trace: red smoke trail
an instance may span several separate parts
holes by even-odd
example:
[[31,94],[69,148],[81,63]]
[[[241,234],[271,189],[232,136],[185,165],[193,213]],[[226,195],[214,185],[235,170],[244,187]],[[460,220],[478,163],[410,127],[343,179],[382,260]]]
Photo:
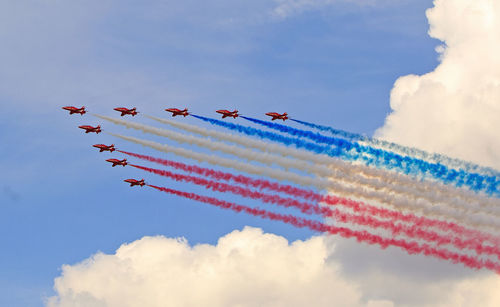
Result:
[[286,207],[294,207],[307,214],[317,214],[327,216],[332,216],[332,209],[326,207],[322,207],[316,204],[308,203],[289,198],[284,198],[276,195],[272,195],[250,190],[250,189],[215,181],[209,180],[203,178],[174,173],[169,171],[156,169],[132,164],[129,164],[130,166],[144,170],[152,173],[170,178],[177,181],[183,181],[200,185],[212,190],[220,192],[228,192],[245,197],[255,199],[259,199],[266,203],[272,203]]
[[275,183],[265,180],[254,179],[243,175],[234,175],[230,173],[227,173],[206,168],[199,167],[195,165],[189,165],[182,163],[140,154],[117,150],[119,152],[144,160],[156,163],[173,168],[182,170],[189,173],[194,173],[219,180],[231,181],[248,186],[261,189],[266,189],[285,193],[299,197],[315,201],[319,201],[323,196],[312,191],[305,190],[296,188],[292,186]]
[[404,222],[411,223],[417,226],[425,228],[436,228],[448,232],[472,238],[473,240],[480,241],[488,241],[497,246],[500,245],[500,238],[494,236],[480,231],[464,227],[453,222],[443,221],[415,215],[410,213],[402,213],[398,211],[382,208],[344,198],[337,197],[332,195],[324,195],[320,201],[330,205],[342,205],[352,209],[353,211],[366,214],[379,216],[383,218],[387,218]]
[[200,185],[218,192],[228,192],[245,197],[254,199],[258,199],[266,203],[271,203],[286,207],[294,207],[300,209],[303,213],[310,214],[319,214],[327,217],[331,217],[344,223],[354,223],[360,225],[389,230],[394,236],[402,233],[410,237],[434,242],[438,245],[452,244],[456,247],[461,249],[468,248],[474,250],[479,254],[485,253],[495,255],[500,259],[500,248],[485,246],[475,240],[463,240],[457,237],[441,235],[435,232],[424,230],[415,225],[411,226],[405,225],[391,221],[382,221],[371,216],[363,215],[350,214],[328,207],[322,207],[316,204],[301,202],[294,199],[281,197],[277,195],[267,194],[232,185],[197,177],[175,173],[168,171],[130,164],[132,166],[152,173],[170,178],[179,181],[183,181]]
[[405,214],[398,211],[382,208],[351,200],[330,195],[322,195],[313,191],[273,182],[267,180],[257,179],[241,175],[235,175],[228,173],[186,164],[169,160],[118,150],[119,152],[144,160],[179,169],[189,173],[194,173],[219,180],[232,181],[243,185],[261,189],[279,192],[317,202],[323,202],[330,205],[341,205],[349,208],[356,212],[368,214],[414,224],[423,228],[435,228],[458,235],[466,236],[481,241],[489,241],[496,246],[500,246],[500,239],[489,234],[476,230],[467,228],[452,222],[426,218],[417,216],[409,213]]
[[270,212],[259,208],[254,208],[225,201],[210,197],[200,195],[152,185],[147,185],[160,191],[194,200],[237,212],[244,212],[262,218],[284,222],[300,228],[306,227],[312,230],[320,232],[326,232],[332,234],[337,234],[345,238],[354,238],[359,242],[364,242],[373,245],[379,245],[383,248],[390,246],[398,247],[404,250],[409,254],[422,254],[457,263],[461,263],[466,266],[474,269],[487,268],[500,274],[500,264],[486,259],[478,259],[474,257],[457,253],[444,249],[439,249],[431,247],[427,244],[420,244],[414,241],[408,241],[401,239],[386,238],[363,231],[352,230],[344,227],[338,227],[311,220],[298,217]]

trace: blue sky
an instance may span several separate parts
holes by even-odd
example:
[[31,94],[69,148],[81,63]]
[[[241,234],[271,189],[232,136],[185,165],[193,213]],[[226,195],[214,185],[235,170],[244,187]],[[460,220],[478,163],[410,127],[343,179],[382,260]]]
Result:
[[[3,146],[0,155],[2,174],[0,200],[0,246],[0,306],[43,306],[42,297],[53,295],[53,279],[60,274],[60,265],[77,263],[98,251],[111,253],[123,243],[136,240],[146,235],[183,236],[193,243],[204,242],[213,243],[222,235],[250,224],[292,240],[309,238],[312,232],[225,211],[163,194],[150,189],[130,189],[121,181],[126,178],[144,177],[166,185],[168,181],[128,168],[111,168],[103,159],[118,155],[100,154],[90,145],[97,143],[114,143],[127,150],[155,153],[129,144],[120,145],[118,141],[107,135],[85,135],[75,127],[81,124],[97,124],[98,120],[90,116],[69,116],[60,107],[66,105],[86,106],[92,113],[113,114],[112,108],[118,106],[137,106],[140,112],[165,116],[164,107],[187,107],[197,114],[215,116],[214,110],[221,108],[238,109],[246,115],[262,118],[266,111],[287,112],[296,118],[370,135],[382,125],[389,110],[389,93],[397,77],[411,73],[421,74],[432,70],[438,63],[435,48],[440,42],[429,37],[425,9],[432,5],[431,1],[406,0],[397,2],[385,1],[370,6],[342,2],[295,11],[288,16],[278,16],[271,13],[278,4],[271,1],[219,1],[213,4],[197,1],[151,1],[147,4],[131,1],[55,1],[50,4],[40,1],[0,2],[0,136]],[[201,189],[175,183],[178,188],[204,193]],[[103,124],[104,129],[125,132],[120,128]],[[186,122],[200,124],[196,119],[186,118]]]

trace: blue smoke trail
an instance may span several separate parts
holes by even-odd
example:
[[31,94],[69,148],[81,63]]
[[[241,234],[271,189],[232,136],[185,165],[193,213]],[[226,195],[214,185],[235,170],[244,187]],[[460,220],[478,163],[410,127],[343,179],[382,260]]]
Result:
[[332,135],[341,137],[353,141],[360,141],[368,143],[371,145],[380,147],[407,155],[433,162],[447,165],[449,167],[462,168],[468,172],[476,172],[484,175],[500,177],[500,172],[488,167],[484,167],[473,163],[439,154],[435,153],[431,153],[413,147],[403,146],[392,142],[368,137],[360,134],[348,132],[343,130],[337,129],[327,126],[319,125],[295,119],[290,119],[290,120],[315,129],[331,133]]
[[328,146],[319,145],[315,143],[305,141],[295,138],[288,137],[284,136],[271,132],[265,131],[258,129],[244,126],[214,119],[204,117],[199,115],[189,114],[194,117],[210,123],[216,125],[251,136],[257,136],[263,139],[266,139],[278,142],[287,145],[287,146],[294,145],[298,148],[303,148],[318,154],[325,154],[329,153],[328,155],[335,157],[339,156],[340,153]]
[[[354,149],[360,150],[367,146],[362,146],[343,140],[336,140],[333,148],[331,145],[325,146],[295,138],[288,137],[274,133],[254,128],[191,114],[195,118],[251,136],[255,136],[284,144],[288,146],[293,145],[298,148],[302,148],[320,154],[324,154],[333,157],[337,157],[352,161],[362,161],[367,165],[372,165],[380,168],[395,169],[407,174],[424,176],[427,174],[436,179],[448,184],[453,184],[458,187],[463,186],[467,186],[472,190],[477,192],[482,191],[490,195],[500,196],[498,189],[500,182],[496,177],[489,177],[471,173],[460,170],[449,169],[445,166],[440,164],[434,164],[408,157],[402,157],[399,155],[368,147],[363,155],[361,152],[353,153]],[[333,139],[316,134],[325,139]],[[265,124],[278,125],[278,124],[264,122]],[[279,130],[283,132],[288,132],[285,130],[281,128]],[[366,153],[372,154],[372,157],[367,156]],[[283,127],[288,128],[287,126],[279,125]],[[301,133],[296,133],[296,135],[301,135]]]
[[351,140],[361,140],[366,141],[368,138],[362,135],[345,131],[344,130],[336,129],[331,127],[320,125],[315,124],[299,120],[294,119],[290,119],[290,120],[304,125],[321,131],[326,131],[331,133],[334,135],[342,137]]
[[319,143],[333,145],[344,151],[349,152],[354,151],[360,155],[352,154],[351,160],[360,160],[365,161],[363,154],[369,154],[375,158],[375,165],[380,168],[385,168],[396,169],[407,174],[429,174],[436,179],[442,180],[446,183],[454,183],[458,186],[466,186],[475,191],[483,191],[489,194],[500,194],[497,187],[500,183],[496,176],[487,176],[475,173],[470,173],[463,170],[450,169],[441,163],[430,163],[426,161],[412,157],[402,156],[398,154],[380,149],[361,145],[344,139],[333,137],[329,137],[310,131],[302,130],[279,124],[260,120],[248,117],[242,116],[242,118],[278,131],[283,132],[298,137],[304,137]]

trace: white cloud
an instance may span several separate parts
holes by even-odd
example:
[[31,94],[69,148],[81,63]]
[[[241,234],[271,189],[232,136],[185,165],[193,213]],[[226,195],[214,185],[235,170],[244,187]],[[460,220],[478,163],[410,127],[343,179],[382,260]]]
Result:
[[[345,248],[352,257],[360,257],[359,254],[373,251],[353,241],[317,236],[304,241],[289,242],[283,237],[264,233],[259,229],[247,227],[241,231],[235,231],[219,239],[216,245],[207,244],[191,246],[184,240],[161,237],[145,237],[129,244],[122,245],[113,255],[99,253],[79,264],[62,266],[62,275],[55,280],[56,296],[49,299],[47,306],[52,307],[93,306],[113,307],[142,306],[146,307],[165,306],[355,306],[388,307],[397,305],[416,306],[499,306],[500,296],[497,290],[500,285],[500,278],[492,274],[475,274],[453,279],[438,278],[433,282],[429,273],[429,280],[417,280],[411,275],[405,276],[391,271],[379,272],[360,263],[364,273],[359,275],[339,263],[347,262],[339,249]],[[393,253],[394,258],[387,258],[391,253],[381,250],[387,263],[402,260],[401,255]],[[375,264],[379,261],[377,253],[367,253],[364,262]],[[410,289],[414,292],[406,299],[401,295]],[[417,259],[413,256],[404,255],[409,259]],[[360,265],[351,260],[353,266]]]
[[396,142],[450,155],[495,167],[500,169],[500,143],[499,138],[500,122],[500,39],[500,2],[488,0],[459,0],[453,1],[435,0],[435,6],[427,11],[430,27],[429,35],[443,41],[445,45],[437,47],[441,62],[435,70],[422,76],[410,75],[399,78],[395,83],[391,93],[391,107],[393,111],[386,119],[385,125],[376,131],[376,136],[391,140]]
[[62,276],[56,279],[55,286],[59,298],[52,298],[47,306],[84,306],[82,302],[99,302],[104,306],[115,307],[136,306],[331,306],[333,301],[344,306],[354,306],[358,304],[359,296],[355,288],[339,278],[336,266],[325,266],[327,251],[321,237],[316,237],[304,242],[298,241],[289,245],[286,239],[272,234],[263,234],[261,230],[253,228],[246,228],[242,231],[235,231],[221,238],[216,245],[197,245],[191,248],[185,240],[160,237],[145,237],[132,243],[121,246],[114,255],[97,254],[84,262],[73,266],[64,265]]

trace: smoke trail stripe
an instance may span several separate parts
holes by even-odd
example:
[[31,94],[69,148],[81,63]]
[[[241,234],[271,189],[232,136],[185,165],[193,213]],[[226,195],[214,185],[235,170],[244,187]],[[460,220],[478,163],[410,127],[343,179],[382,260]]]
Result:
[[[179,143],[195,144],[195,145],[207,148],[213,151],[219,151],[237,156],[247,160],[257,161],[269,165],[279,165],[287,169],[292,168],[316,174],[325,177],[330,177],[336,175],[333,171],[323,167],[304,162],[303,160],[292,159],[279,156],[273,154],[253,151],[240,147],[213,140],[206,138],[202,138],[175,132],[170,130],[162,129],[119,119],[116,119],[100,115],[95,115],[98,117],[116,124],[121,125],[144,132],[166,137]],[[346,175],[342,173],[337,177],[342,177]]]
[[177,121],[160,118],[148,115],[144,115],[147,117],[163,124],[169,125],[186,131],[213,138],[230,142],[248,147],[255,148],[265,152],[270,152],[277,153],[283,156],[290,156],[312,163],[328,165],[339,159],[337,159],[324,155],[315,154],[304,150],[299,150],[281,145],[267,142],[248,137],[207,129],[206,128],[188,124]]
[[234,174],[182,163],[150,156],[118,150],[120,152],[136,158],[181,170],[189,173],[193,173],[218,180],[223,180],[237,183],[246,186],[264,190],[268,190],[283,193],[308,200],[325,203],[329,205],[340,205],[351,209],[356,212],[365,213],[382,217],[414,224],[423,227],[435,228],[443,231],[455,233],[462,236],[466,236],[481,241],[488,241],[496,245],[500,245],[500,238],[481,232],[477,230],[469,229],[451,222],[439,220],[430,219],[426,217],[419,217],[412,214],[404,214],[400,212],[378,207],[344,198],[341,198],[331,195],[324,196],[316,192],[262,179],[256,179],[242,175],[234,175]]
[[378,245],[384,248],[391,246],[398,247],[410,254],[421,254],[435,257],[439,259],[446,260],[456,263],[461,263],[465,266],[470,268],[477,269],[486,268],[500,274],[500,264],[488,259],[480,259],[464,254],[454,252],[440,248],[434,248],[426,244],[420,244],[414,241],[409,241],[401,239],[387,238],[364,231],[358,231],[343,227],[338,227],[321,223],[321,222],[289,215],[279,214],[258,208],[254,208],[225,201],[212,197],[204,196],[163,187],[148,184],[148,186],[163,192],[183,197],[237,212],[242,212],[266,219],[285,222],[299,228],[307,227],[312,230],[320,232],[326,232],[332,234],[339,235],[345,238],[354,238],[359,242],[363,242],[372,245]]
[[[433,178],[448,184],[453,184],[457,186],[466,186],[472,190],[500,196],[500,192],[497,187],[500,183],[500,179],[494,176],[488,176],[475,173],[470,173],[463,170],[450,169],[444,165],[439,163],[432,163],[412,157],[405,156],[379,149],[365,146],[342,139],[334,137],[329,137],[313,132],[294,128],[280,124],[260,120],[244,116],[240,116],[244,119],[293,136],[306,138],[315,142],[328,145],[333,145],[338,156],[349,160],[362,161],[368,165],[374,165],[388,169],[396,169],[406,174],[412,174],[422,176],[430,175]],[[369,154],[372,158],[365,156]]]
[[422,229],[414,225],[410,226],[390,221],[382,221],[368,215],[349,214],[329,207],[322,207],[317,204],[311,203],[301,202],[291,198],[284,198],[277,195],[266,194],[241,187],[193,176],[179,174],[164,170],[157,169],[131,164],[133,167],[178,181],[182,181],[199,185],[217,192],[227,192],[249,198],[260,200],[265,203],[269,203],[274,204],[288,208],[293,207],[298,209],[305,214],[319,214],[325,217],[330,217],[338,221],[345,223],[353,223],[358,225],[367,226],[377,229],[379,228],[389,230],[394,235],[403,234],[411,238],[422,239],[431,242],[433,242],[439,246],[444,245],[452,245],[460,249],[469,249],[474,251],[478,254],[483,254],[496,255],[500,260],[500,249],[496,247],[486,246],[474,240],[464,240],[455,236],[447,235],[448,236],[441,235],[435,232]]
[[[224,141],[232,142],[246,147],[255,148],[263,151],[276,153],[302,160],[306,159],[319,165],[310,166],[309,164],[293,162],[275,156],[275,162],[286,168],[294,168],[343,181],[367,186],[376,190],[389,190],[413,199],[424,198],[434,203],[451,203],[454,207],[459,206],[473,212],[482,212],[500,215],[500,199],[481,196],[468,190],[455,188],[439,183],[416,180],[408,176],[380,169],[372,168],[362,165],[355,165],[351,163],[322,155],[313,154],[309,152],[250,138],[212,130],[171,120],[162,119],[146,115],[148,117],[159,122],[190,132]],[[215,149],[224,149],[222,145],[217,145]]]
[[463,160],[436,153],[432,153],[413,147],[406,146],[376,138],[372,138],[359,134],[353,133],[327,126],[320,125],[295,119],[290,119],[290,120],[315,129],[328,132],[333,135],[342,137],[352,141],[364,142],[373,147],[379,147],[397,153],[414,157],[436,163],[440,163],[453,168],[461,168],[468,172],[475,172],[490,176],[500,177],[500,172],[490,167],[486,167]]
[[496,231],[500,230],[500,221],[490,216],[486,216],[461,212],[445,206],[437,206],[421,200],[412,202],[403,197],[390,196],[384,193],[376,191],[368,191],[362,188],[354,186],[342,186],[335,182],[319,178],[304,177],[294,173],[265,167],[256,166],[246,163],[220,157],[193,152],[185,149],[149,141],[139,139],[132,137],[109,133],[109,134],[122,139],[149,147],[168,153],[172,153],[200,161],[205,161],[212,164],[236,169],[248,173],[267,176],[275,179],[288,181],[305,186],[311,186],[321,189],[328,189],[342,196],[350,195],[354,195],[359,198],[370,199],[374,199],[380,202],[401,210],[404,209],[423,213],[432,216],[442,216],[477,227],[494,229]]

